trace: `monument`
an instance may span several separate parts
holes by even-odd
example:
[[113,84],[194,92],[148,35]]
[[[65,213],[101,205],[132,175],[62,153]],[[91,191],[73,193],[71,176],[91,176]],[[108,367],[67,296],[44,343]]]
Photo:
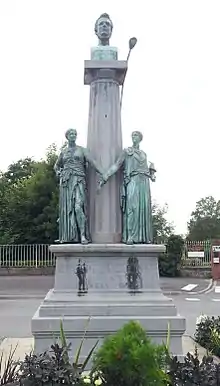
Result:
[[120,86],[123,86],[127,68],[127,61],[118,60],[117,48],[109,46],[113,25],[108,14],[102,14],[95,23],[95,31],[99,40],[98,46],[91,49],[91,60],[85,62],[84,83],[90,86],[90,100],[87,149],[76,145],[77,131],[70,128],[66,133],[68,144],[61,152],[55,166],[55,171],[59,180],[60,188],[59,223],[59,237],[56,244],[50,246],[50,250],[56,255],[55,283],[36,312],[32,320],[32,331],[35,342],[35,352],[41,352],[49,348],[54,338],[59,336],[60,322],[62,318],[67,339],[72,345],[72,355],[79,344],[89,317],[90,321],[82,354],[86,355],[97,340],[101,343],[104,337],[118,330],[122,325],[130,320],[139,320],[149,335],[156,342],[161,342],[166,339],[169,324],[170,334],[170,349],[173,354],[182,355],[182,336],[185,330],[185,319],[179,316],[172,300],[164,296],[159,286],[158,255],[165,251],[165,246],[153,243],[150,183],[155,181],[155,168],[153,164],[148,165],[147,156],[140,147],[143,134],[136,130],[132,133],[132,146],[122,149]]
[[[87,146],[93,156],[105,170],[115,162],[122,150],[121,110],[120,107],[120,87],[124,81],[127,69],[127,61],[119,61],[117,48],[109,45],[109,40],[111,36],[113,28],[113,24],[108,14],[102,14],[97,20],[95,24],[95,32],[99,41],[98,46],[91,49],[91,60],[85,61],[84,84],[90,85],[90,95],[89,114]],[[90,214],[89,219],[90,223],[91,235],[93,243],[119,243],[121,240],[121,228],[120,193],[119,189],[121,176],[118,172],[103,188],[97,196],[97,184],[95,172],[90,169],[89,174],[89,206]]]

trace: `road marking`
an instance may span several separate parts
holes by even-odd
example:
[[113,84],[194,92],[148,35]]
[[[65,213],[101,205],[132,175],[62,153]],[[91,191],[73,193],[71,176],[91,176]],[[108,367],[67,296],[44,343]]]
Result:
[[220,302],[220,301],[219,297],[218,299],[212,299],[212,301],[216,302]]
[[191,291],[197,287],[199,285],[197,284],[189,284],[185,286],[180,289],[186,291]]
[[196,298],[185,298],[185,300],[190,301],[200,301],[200,299]]
[[215,289],[215,293],[220,293],[220,286],[216,286]]

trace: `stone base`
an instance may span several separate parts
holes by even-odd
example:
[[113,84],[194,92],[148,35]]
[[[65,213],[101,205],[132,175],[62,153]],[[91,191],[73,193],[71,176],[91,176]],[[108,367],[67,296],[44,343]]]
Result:
[[[60,322],[62,318],[67,340],[72,343],[72,356],[74,355],[83,335],[88,319],[90,320],[82,353],[83,358],[88,353],[94,343],[99,340],[100,344],[105,337],[115,332],[130,320],[139,320],[152,340],[158,343],[166,341],[168,326],[170,330],[170,349],[173,354],[182,355],[182,336],[185,331],[185,319],[178,315],[172,300],[163,295],[159,286],[159,280],[157,258],[159,253],[164,252],[164,246],[158,245],[136,245],[130,246],[122,244],[112,244],[106,245],[98,244],[78,245],[55,245],[50,248],[57,258],[54,289],[50,290],[32,320],[32,332],[35,339],[35,352],[41,352],[49,348],[53,341],[59,336]],[[81,267],[81,284],[77,275],[77,268]],[[86,268],[86,273],[82,271]]]

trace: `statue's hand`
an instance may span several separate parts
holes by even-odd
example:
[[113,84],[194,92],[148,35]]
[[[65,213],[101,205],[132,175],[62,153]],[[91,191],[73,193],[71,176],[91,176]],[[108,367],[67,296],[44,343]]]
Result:
[[104,184],[107,182],[108,177],[104,174],[103,173],[100,177],[98,184],[98,186],[97,191],[99,192]]
[[154,182],[156,181],[156,177],[153,173],[153,175],[151,175],[151,181]]

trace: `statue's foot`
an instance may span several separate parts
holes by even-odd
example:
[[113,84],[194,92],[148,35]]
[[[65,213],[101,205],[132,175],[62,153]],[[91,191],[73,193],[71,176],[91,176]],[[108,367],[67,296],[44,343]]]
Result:
[[89,241],[84,237],[86,236],[82,236],[81,239],[81,244],[85,245],[89,243]]
[[134,243],[132,239],[130,238],[129,237],[126,243],[128,245],[133,245]]
[[63,242],[63,241],[58,239],[54,241],[56,242],[54,243],[57,243],[62,244]]

